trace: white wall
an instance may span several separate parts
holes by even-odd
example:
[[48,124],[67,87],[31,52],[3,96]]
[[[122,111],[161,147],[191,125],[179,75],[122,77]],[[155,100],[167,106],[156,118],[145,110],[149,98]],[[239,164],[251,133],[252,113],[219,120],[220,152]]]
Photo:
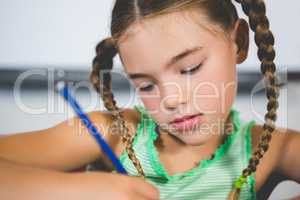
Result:
[[[94,48],[97,42],[109,35],[110,14],[114,1],[110,0],[4,0],[0,0],[0,66],[4,67],[8,65],[13,66],[21,66],[28,67],[41,65],[45,67],[61,67],[83,68],[88,69],[94,54]],[[294,66],[295,69],[300,67],[300,26],[297,26],[297,22],[300,18],[300,2],[292,0],[279,1],[267,0],[267,14],[270,18],[272,30],[276,37],[277,62],[279,67]],[[252,44],[249,58],[240,69],[243,70],[259,70],[254,43]]]
[[53,67],[55,64],[59,67],[70,66],[72,67],[89,65],[93,55],[96,43],[109,34],[110,14],[112,7],[112,0],[0,0],[0,65],[5,66],[5,64],[22,66],[27,65],[45,65]]

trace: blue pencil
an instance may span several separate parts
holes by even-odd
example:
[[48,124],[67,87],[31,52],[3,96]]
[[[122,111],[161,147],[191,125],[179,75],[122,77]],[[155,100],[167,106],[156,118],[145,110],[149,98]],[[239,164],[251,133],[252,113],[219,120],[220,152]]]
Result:
[[80,106],[76,101],[71,95],[67,86],[64,82],[61,82],[57,83],[56,88],[59,93],[69,104],[74,110],[77,115],[82,121],[88,129],[90,134],[92,134],[102,149],[108,156],[116,168],[118,172],[123,174],[127,174],[127,172],[126,171],[117,157],[109,146],[99,133],[97,129],[93,124],[86,114],[83,112]]

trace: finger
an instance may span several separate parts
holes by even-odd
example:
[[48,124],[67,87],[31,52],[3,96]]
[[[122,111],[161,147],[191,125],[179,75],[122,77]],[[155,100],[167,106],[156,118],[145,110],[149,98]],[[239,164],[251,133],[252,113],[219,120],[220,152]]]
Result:
[[[134,199],[135,200],[154,200],[153,198],[149,197],[139,193],[138,192]],[[156,200],[158,200],[158,199],[154,199]]]
[[159,190],[154,186],[150,183],[149,183],[142,179],[140,179],[140,183],[136,186],[138,187],[137,190],[139,192],[147,198],[148,198],[152,200],[159,200]]

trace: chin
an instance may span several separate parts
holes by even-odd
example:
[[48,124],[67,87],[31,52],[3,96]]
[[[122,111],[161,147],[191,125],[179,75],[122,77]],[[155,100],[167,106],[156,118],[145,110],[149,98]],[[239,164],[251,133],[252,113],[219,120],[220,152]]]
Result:
[[181,132],[176,134],[176,137],[186,144],[189,145],[195,146],[202,145],[209,141],[212,137],[210,134],[205,133],[201,134],[202,133],[188,132]]

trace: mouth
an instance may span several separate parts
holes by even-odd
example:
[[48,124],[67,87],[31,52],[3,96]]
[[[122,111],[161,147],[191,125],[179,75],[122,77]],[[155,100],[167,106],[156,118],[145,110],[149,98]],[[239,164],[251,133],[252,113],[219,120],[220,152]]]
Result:
[[171,122],[170,123],[171,126],[177,130],[182,131],[184,131],[189,130],[193,128],[202,121],[202,115],[203,115],[202,113],[200,114],[185,116],[186,117],[176,119]]

